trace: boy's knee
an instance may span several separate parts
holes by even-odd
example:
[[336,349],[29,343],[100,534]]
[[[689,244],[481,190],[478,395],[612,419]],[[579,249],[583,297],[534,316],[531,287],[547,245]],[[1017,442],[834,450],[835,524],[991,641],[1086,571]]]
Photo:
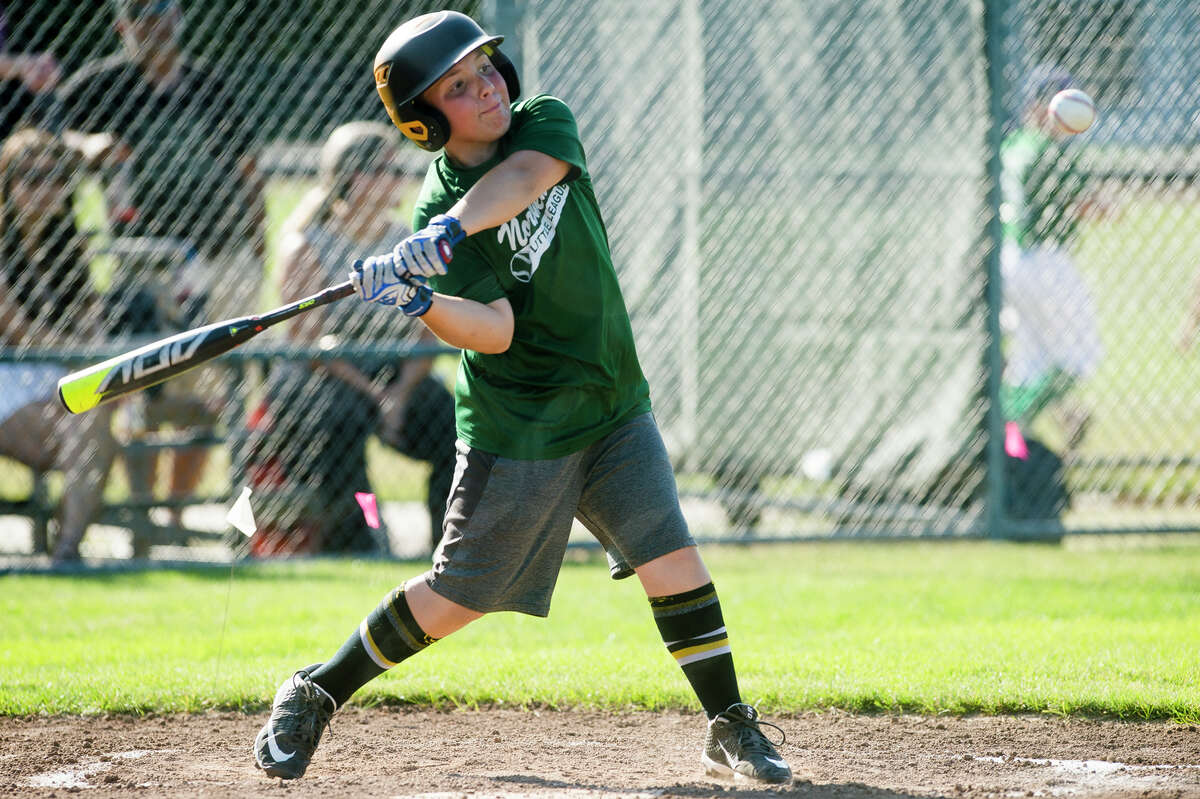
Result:
[[425,633],[435,638],[443,638],[485,614],[468,608],[449,599],[434,591],[429,583],[430,571],[412,579],[405,585],[405,592],[410,610],[414,618]]

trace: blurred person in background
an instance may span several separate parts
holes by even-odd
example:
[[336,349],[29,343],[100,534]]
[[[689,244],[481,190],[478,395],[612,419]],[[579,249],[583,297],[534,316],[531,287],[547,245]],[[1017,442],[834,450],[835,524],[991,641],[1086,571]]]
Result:
[[[238,97],[221,76],[185,55],[182,44],[183,16],[177,0],[112,0],[123,48],[121,52],[88,62],[62,84],[57,92],[56,123],[74,145],[107,174],[106,190],[112,236],[162,242],[194,254],[172,271],[167,305],[175,305],[180,325],[187,327],[256,311],[262,278],[263,184],[252,151],[255,132],[239,111]],[[167,423],[201,433],[216,423],[223,393],[210,373],[201,371],[166,384],[145,410],[145,423],[152,429]],[[193,495],[201,478],[208,451],[200,447],[175,450],[170,490],[173,499]],[[149,495],[154,485],[154,455],[140,454],[148,463],[128,459],[134,491]],[[135,274],[120,282],[125,304],[148,306],[135,292],[151,278]],[[162,334],[170,330],[135,329],[131,332]],[[129,317],[128,308],[119,308],[118,315]]]
[[[94,339],[99,327],[99,301],[91,286],[86,238],[76,229],[71,197],[81,164],[76,154],[54,135],[35,129],[23,129],[10,136],[0,149],[0,347],[19,350],[31,344],[46,346]],[[61,366],[38,363],[2,362],[0,370],[0,452],[39,471],[62,470],[64,489],[53,556],[57,560],[79,559],[81,542],[98,510],[116,449],[111,430],[111,407],[102,407],[76,417],[63,410],[56,396],[56,381],[69,370]]]
[[[366,447],[372,433],[406,456],[430,463],[427,491],[431,548],[438,544],[455,462],[454,400],[444,384],[431,374],[432,357],[397,358],[382,357],[273,364],[267,399],[253,415],[248,475],[258,497],[255,509],[259,529],[250,546],[256,555],[341,551],[386,551],[386,544],[374,538],[355,499],[355,492],[373,493],[368,480]],[[281,295],[289,303],[342,280],[356,257],[388,246],[412,232],[396,215],[405,185],[414,179],[400,165],[397,133],[389,126],[371,122],[350,122],[334,130],[321,149],[319,185],[312,189],[286,223],[280,258]],[[435,344],[438,340],[420,323],[384,308],[362,309],[346,303],[313,311],[292,321],[287,338],[298,346],[333,348],[349,345]]]
[[1001,177],[1003,238],[1001,268],[1005,310],[1003,316],[1008,336],[1002,398],[1006,419],[1027,429],[1038,415],[1051,406],[1063,431],[1065,448],[1073,450],[1083,440],[1091,415],[1071,391],[1078,380],[1093,374],[1103,355],[1093,298],[1070,253],[1080,218],[1099,207],[1087,190],[1085,177],[1077,168],[1075,149],[1048,113],[1049,100],[1058,92],[1077,85],[1071,74],[1054,65],[1041,65],[1030,73],[1022,93],[1022,109],[1017,126],[1004,139],[1001,146]]
[[40,121],[41,116],[49,107],[53,92],[61,77],[61,67],[58,61],[52,54],[45,52],[15,52],[11,50],[10,30],[4,4],[0,4],[0,140],[6,138],[20,126]]

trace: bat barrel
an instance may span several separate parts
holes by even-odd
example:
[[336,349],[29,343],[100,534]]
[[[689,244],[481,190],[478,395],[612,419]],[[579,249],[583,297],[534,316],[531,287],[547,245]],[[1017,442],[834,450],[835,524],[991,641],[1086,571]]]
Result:
[[213,324],[166,338],[65,376],[58,381],[58,395],[64,407],[72,413],[78,414],[104,403],[159,383],[189,370],[243,343],[262,329],[253,318],[248,317]]
[[243,317],[215,323],[159,340],[91,367],[72,373],[59,380],[58,395],[64,407],[72,413],[82,413],[103,403],[157,384],[202,364],[245,342],[266,328],[284,321],[299,314],[355,293],[352,282],[346,281],[262,315]]

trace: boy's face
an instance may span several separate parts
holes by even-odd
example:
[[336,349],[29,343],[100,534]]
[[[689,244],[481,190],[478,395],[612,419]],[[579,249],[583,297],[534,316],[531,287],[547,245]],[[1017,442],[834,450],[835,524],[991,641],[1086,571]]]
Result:
[[481,48],[464,57],[422,94],[422,99],[442,112],[449,122],[451,135],[448,145],[450,148],[495,142],[507,132],[511,122],[510,100],[506,82]]

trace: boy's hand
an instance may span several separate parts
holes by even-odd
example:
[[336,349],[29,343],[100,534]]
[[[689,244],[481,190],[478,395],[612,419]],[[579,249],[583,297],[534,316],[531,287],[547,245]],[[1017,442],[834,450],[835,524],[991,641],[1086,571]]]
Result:
[[395,246],[393,254],[398,267],[409,274],[426,277],[446,274],[448,264],[452,258],[452,247],[464,239],[465,234],[458,220],[445,214],[433,217],[426,227],[408,237]]
[[423,315],[431,306],[433,292],[423,277],[409,274],[399,268],[392,254],[355,261],[353,270],[349,274],[350,279],[363,301],[372,302],[391,307],[398,307],[406,316],[415,317]]

